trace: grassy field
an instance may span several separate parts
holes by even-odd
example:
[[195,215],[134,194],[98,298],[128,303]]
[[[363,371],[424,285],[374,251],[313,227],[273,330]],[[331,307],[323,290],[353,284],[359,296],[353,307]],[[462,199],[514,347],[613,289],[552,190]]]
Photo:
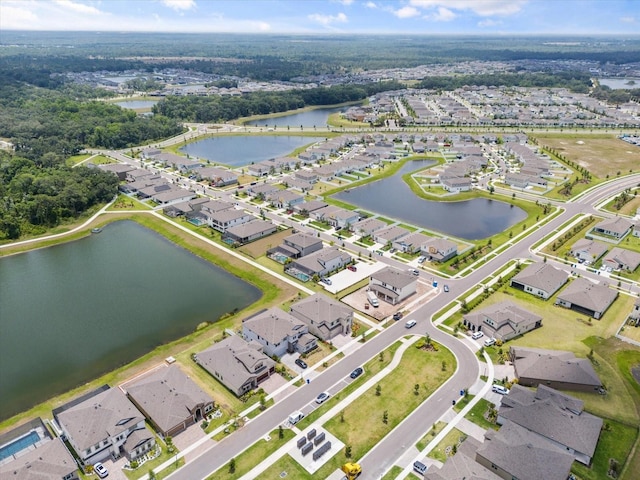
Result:
[[478,401],[471,409],[467,414],[465,418],[485,429],[498,429],[498,425],[489,421],[484,416],[491,406],[490,402],[489,402],[483,398]]
[[[370,389],[347,407],[344,412],[344,422],[340,416],[331,420],[324,426],[347,445],[351,445],[354,458],[360,458],[368,451],[394,427],[429,396],[432,392],[448,378],[455,368],[455,359],[449,351],[443,348],[436,352],[422,350],[412,346],[406,350],[398,367],[389,375],[380,381],[379,385],[381,389],[380,395],[376,395],[376,387]],[[387,423],[383,423],[383,414],[386,410],[388,414]],[[444,360],[448,366],[445,372],[441,369],[441,365]],[[416,384],[420,387],[417,395],[413,390]]]
[[600,178],[613,177],[619,172],[626,173],[631,170],[636,171],[640,168],[640,149],[634,147],[612,135],[601,134],[595,135],[586,135],[576,133],[572,134],[535,134],[540,146],[547,146],[554,150],[567,159],[585,168],[593,175]]
[[603,209],[612,213],[633,216],[637,213],[636,212],[640,207],[640,196],[637,194],[640,193],[640,189],[635,188],[630,193],[633,198],[625,204],[618,210],[614,206],[615,202],[615,198],[610,201],[605,205]]
[[[278,430],[271,431],[269,441],[262,439],[250,447],[241,455],[235,459],[236,464],[235,472],[231,472],[228,464],[224,466],[212,475],[206,478],[209,480],[231,480],[239,478],[248,472],[275,451],[295,436],[294,432],[288,429],[283,429],[283,439],[278,438]],[[259,478],[268,478],[262,476]],[[295,476],[291,478],[299,478]]]

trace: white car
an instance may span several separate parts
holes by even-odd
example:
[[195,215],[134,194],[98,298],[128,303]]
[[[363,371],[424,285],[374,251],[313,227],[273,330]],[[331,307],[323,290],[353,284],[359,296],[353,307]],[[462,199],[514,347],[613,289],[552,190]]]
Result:
[[94,464],[94,470],[97,475],[101,478],[106,478],[108,475],[108,471],[105,466],[102,463],[98,462]]
[[484,336],[483,332],[479,331],[472,333],[472,339],[476,340],[482,338]]
[[492,391],[501,395],[506,395],[509,393],[509,389],[501,385],[495,385],[495,383],[492,387]]
[[328,392],[322,392],[317,396],[316,401],[317,404],[321,404],[325,402],[325,401],[329,399],[330,395]]
[[405,327],[405,328],[409,329],[415,326],[417,322],[415,321],[417,320],[410,320],[406,322]]

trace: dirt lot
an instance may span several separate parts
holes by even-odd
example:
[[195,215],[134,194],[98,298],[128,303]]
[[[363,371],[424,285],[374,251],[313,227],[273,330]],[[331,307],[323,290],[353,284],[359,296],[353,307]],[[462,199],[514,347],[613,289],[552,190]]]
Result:
[[535,136],[539,141],[539,145],[550,147],[568,159],[588,169],[595,177],[604,178],[608,175],[615,176],[617,172],[628,173],[630,169],[637,171],[640,167],[640,148],[629,144],[612,135],[573,135],[563,135]]
[[[341,301],[350,306],[355,310],[372,317],[377,320],[380,321],[393,314],[404,309],[409,304],[415,302],[418,298],[430,293],[434,290],[428,283],[417,282],[417,292],[406,299],[398,305],[392,305],[380,300],[378,308],[374,308],[368,303],[366,293],[366,286],[352,293],[341,299]],[[367,310],[366,306],[370,307]]]
[[293,230],[287,229],[250,243],[238,248],[238,250],[248,255],[253,258],[257,258],[265,255],[266,251],[282,243],[283,239],[291,235]]

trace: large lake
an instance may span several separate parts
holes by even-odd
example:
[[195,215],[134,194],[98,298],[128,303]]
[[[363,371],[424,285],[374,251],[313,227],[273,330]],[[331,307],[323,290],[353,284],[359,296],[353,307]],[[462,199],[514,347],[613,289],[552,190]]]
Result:
[[196,142],[190,143],[180,148],[181,152],[202,159],[235,167],[239,167],[279,157],[287,156],[298,148],[315,143],[320,140],[320,137],[266,135],[260,136],[240,135],[242,136],[213,136]]
[[597,80],[601,85],[606,86],[612,89],[636,89],[640,88],[640,78],[602,78]]
[[267,127],[271,128],[276,127],[285,127],[290,126],[291,128],[300,127],[308,128],[313,127],[325,128],[327,124],[330,115],[339,112],[344,111],[349,107],[332,107],[328,108],[322,108],[281,116],[245,122],[245,125]]
[[224,313],[243,308],[261,298],[260,290],[168,241],[164,237],[131,221],[119,221],[105,227],[101,233],[73,242],[0,259],[0,363],[2,370],[0,377],[0,418],[7,418],[53,396],[93,379],[150,351],[157,346],[179,338],[193,331],[202,321],[215,321]]
[[481,198],[457,202],[438,202],[425,200],[415,195],[401,177],[406,173],[425,168],[434,162],[425,160],[408,162],[393,176],[336,194],[335,198],[378,214],[449,235],[470,240],[476,240],[486,238],[505,230],[526,218],[526,213],[521,209],[500,201]]

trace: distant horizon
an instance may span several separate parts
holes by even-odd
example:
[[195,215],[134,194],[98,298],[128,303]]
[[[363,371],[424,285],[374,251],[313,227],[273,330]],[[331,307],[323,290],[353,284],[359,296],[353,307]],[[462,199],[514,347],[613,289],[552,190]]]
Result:
[[640,13],[637,0],[354,0],[84,0],[1,0],[0,5],[0,31],[95,32],[158,33],[225,33],[302,35],[306,34],[395,35],[495,35],[500,36],[519,35],[637,35],[640,30]]

